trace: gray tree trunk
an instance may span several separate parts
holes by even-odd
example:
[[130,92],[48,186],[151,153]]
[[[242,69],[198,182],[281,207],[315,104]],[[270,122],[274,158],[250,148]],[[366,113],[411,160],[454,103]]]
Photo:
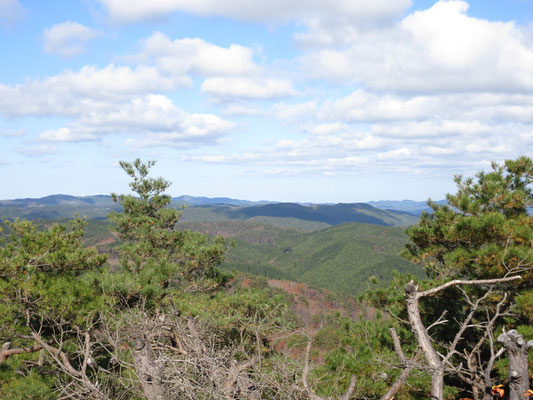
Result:
[[134,361],[134,365],[139,379],[142,386],[143,392],[147,400],[165,400],[163,383],[162,382],[161,369],[154,363],[150,343],[143,335],[135,339],[132,352]]
[[498,341],[503,344],[508,354],[509,360],[509,400],[523,400],[525,397],[525,393],[529,388],[528,359],[528,349],[533,347],[533,341],[526,342],[523,335],[519,334],[516,330],[511,330],[503,333],[498,337]]
[[431,373],[431,400],[443,400],[443,367],[442,362],[439,356],[432,346],[430,337],[422,321],[419,310],[419,295],[418,288],[412,281],[405,286],[408,315],[411,327],[413,331],[429,365]]

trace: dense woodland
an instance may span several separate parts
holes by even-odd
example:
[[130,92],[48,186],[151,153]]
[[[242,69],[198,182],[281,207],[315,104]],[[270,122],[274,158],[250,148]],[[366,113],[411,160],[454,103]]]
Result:
[[[164,193],[171,183],[149,175],[153,162],[120,162],[131,181],[132,194],[111,196],[119,207],[108,216],[112,233],[119,239],[110,258],[84,240],[88,221],[77,217],[67,223],[39,224],[26,220],[5,220],[3,242],[0,248],[0,399],[238,399],[435,399],[516,400],[531,397],[530,383],[533,330],[533,219],[528,211],[532,205],[533,161],[521,156],[471,178],[456,177],[457,193],[447,196],[447,204],[429,203],[432,211],[423,213],[416,224],[407,228],[407,245],[402,249],[403,265],[383,250],[384,258],[369,267],[368,273],[349,275],[355,255],[343,249],[350,239],[370,243],[387,234],[343,225],[301,235],[300,239],[280,239],[281,253],[265,264],[286,277],[325,286],[320,279],[329,275],[337,291],[360,295],[355,306],[362,311],[359,318],[337,312],[316,316],[313,321],[303,321],[294,311],[295,297],[265,284],[265,279],[220,268],[231,246],[246,249],[227,258],[226,264],[238,266],[239,256],[260,254],[261,248],[246,247],[246,238],[235,237],[236,244],[216,234],[213,224],[204,233],[180,228],[180,210],[170,207],[171,198]],[[345,234],[337,246],[321,247],[333,228]],[[309,270],[296,271],[295,259],[303,259]],[[342,271],[343,281],[335,282],[335,270]],[[328,262],[320,262],[320,255],[328,256]],[[389,231],[401,228],[379,227]]]

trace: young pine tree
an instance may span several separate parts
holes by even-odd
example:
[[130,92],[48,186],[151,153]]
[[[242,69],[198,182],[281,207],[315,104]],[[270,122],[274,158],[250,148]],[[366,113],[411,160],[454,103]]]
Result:
[[111,222],[111,228],[123,242],[120,248],[121,254],[120,259],[122,270],[134,276],[138,285],[149,291],[174,285],[186,290],[208,290],[217,286],[223,278],[217,268],[222,262],[226,247],[224,239],[220,237],[211,240],[205,235],[193,232],[177,230],[176,225],[181,215],[181,211],[170,207],[171,196],[163,192],[171,185],[168,181],[160,177],[156,178],[149,177],[149,171],[156,161],[142,162],[139,158],[132,163],[121,161],[120,165],[133,180],[129,185],[134,194],[120,195],[112,194],[113,200],[120,203],[123,208],[121,212],[113,212],[108,216]]

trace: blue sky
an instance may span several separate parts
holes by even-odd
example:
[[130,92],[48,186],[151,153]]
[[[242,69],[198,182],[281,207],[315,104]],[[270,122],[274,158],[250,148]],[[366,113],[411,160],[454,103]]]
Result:
[[0,188],[0,198],[37,197],[57,193],[84,195],[127,191],[128,180],[118,165],[118,160],[157,159],[153,172],[172,181],[171,195],[226,196],[245,199],[314,202],[351,202],[391,199],[439,199],[454,191],[453,174],[472,175],[495,162],[533,153],[533,0],[420,1],[414,0],[223,0],[88,0],[50,1],[0,0]]

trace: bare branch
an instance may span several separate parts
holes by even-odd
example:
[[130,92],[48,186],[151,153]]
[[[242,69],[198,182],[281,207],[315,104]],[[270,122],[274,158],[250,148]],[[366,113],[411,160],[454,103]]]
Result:
[[480,285],[502,283],[523,279],[520,275],[508,277],[493,279],[471,280],[453,280],[448,282],[444,284],[428,290],[422,292],[418,292],[417,295],[418,298],[429,296],[450,287],[458,285]]
[[392,338],[395,351],[397,354],[400,361],[403,365],[407,365],[407,360],[403,352],[398,335],[395,329],[394,327],[390,328],[390,331]]
[[[308,336],[307,346],[305,354],[304,367],[302,375],[302,379],[305,390],[311,400],[327,400],[316,395],[313,391],[308,382],[309,366],[309,359],[312,342],[312,337]],[[356,383],[356,377],[352,374],[349,386],[345,393],[338,400],[348,400],[353,393],[355,389]]]
[[44,347],[40,345],[26,347],[16,348],[10,349],[11,342],[5,342],[0,350],[0,364],[5,362],[10,356],[19,354],[28,353],[39,351]]

